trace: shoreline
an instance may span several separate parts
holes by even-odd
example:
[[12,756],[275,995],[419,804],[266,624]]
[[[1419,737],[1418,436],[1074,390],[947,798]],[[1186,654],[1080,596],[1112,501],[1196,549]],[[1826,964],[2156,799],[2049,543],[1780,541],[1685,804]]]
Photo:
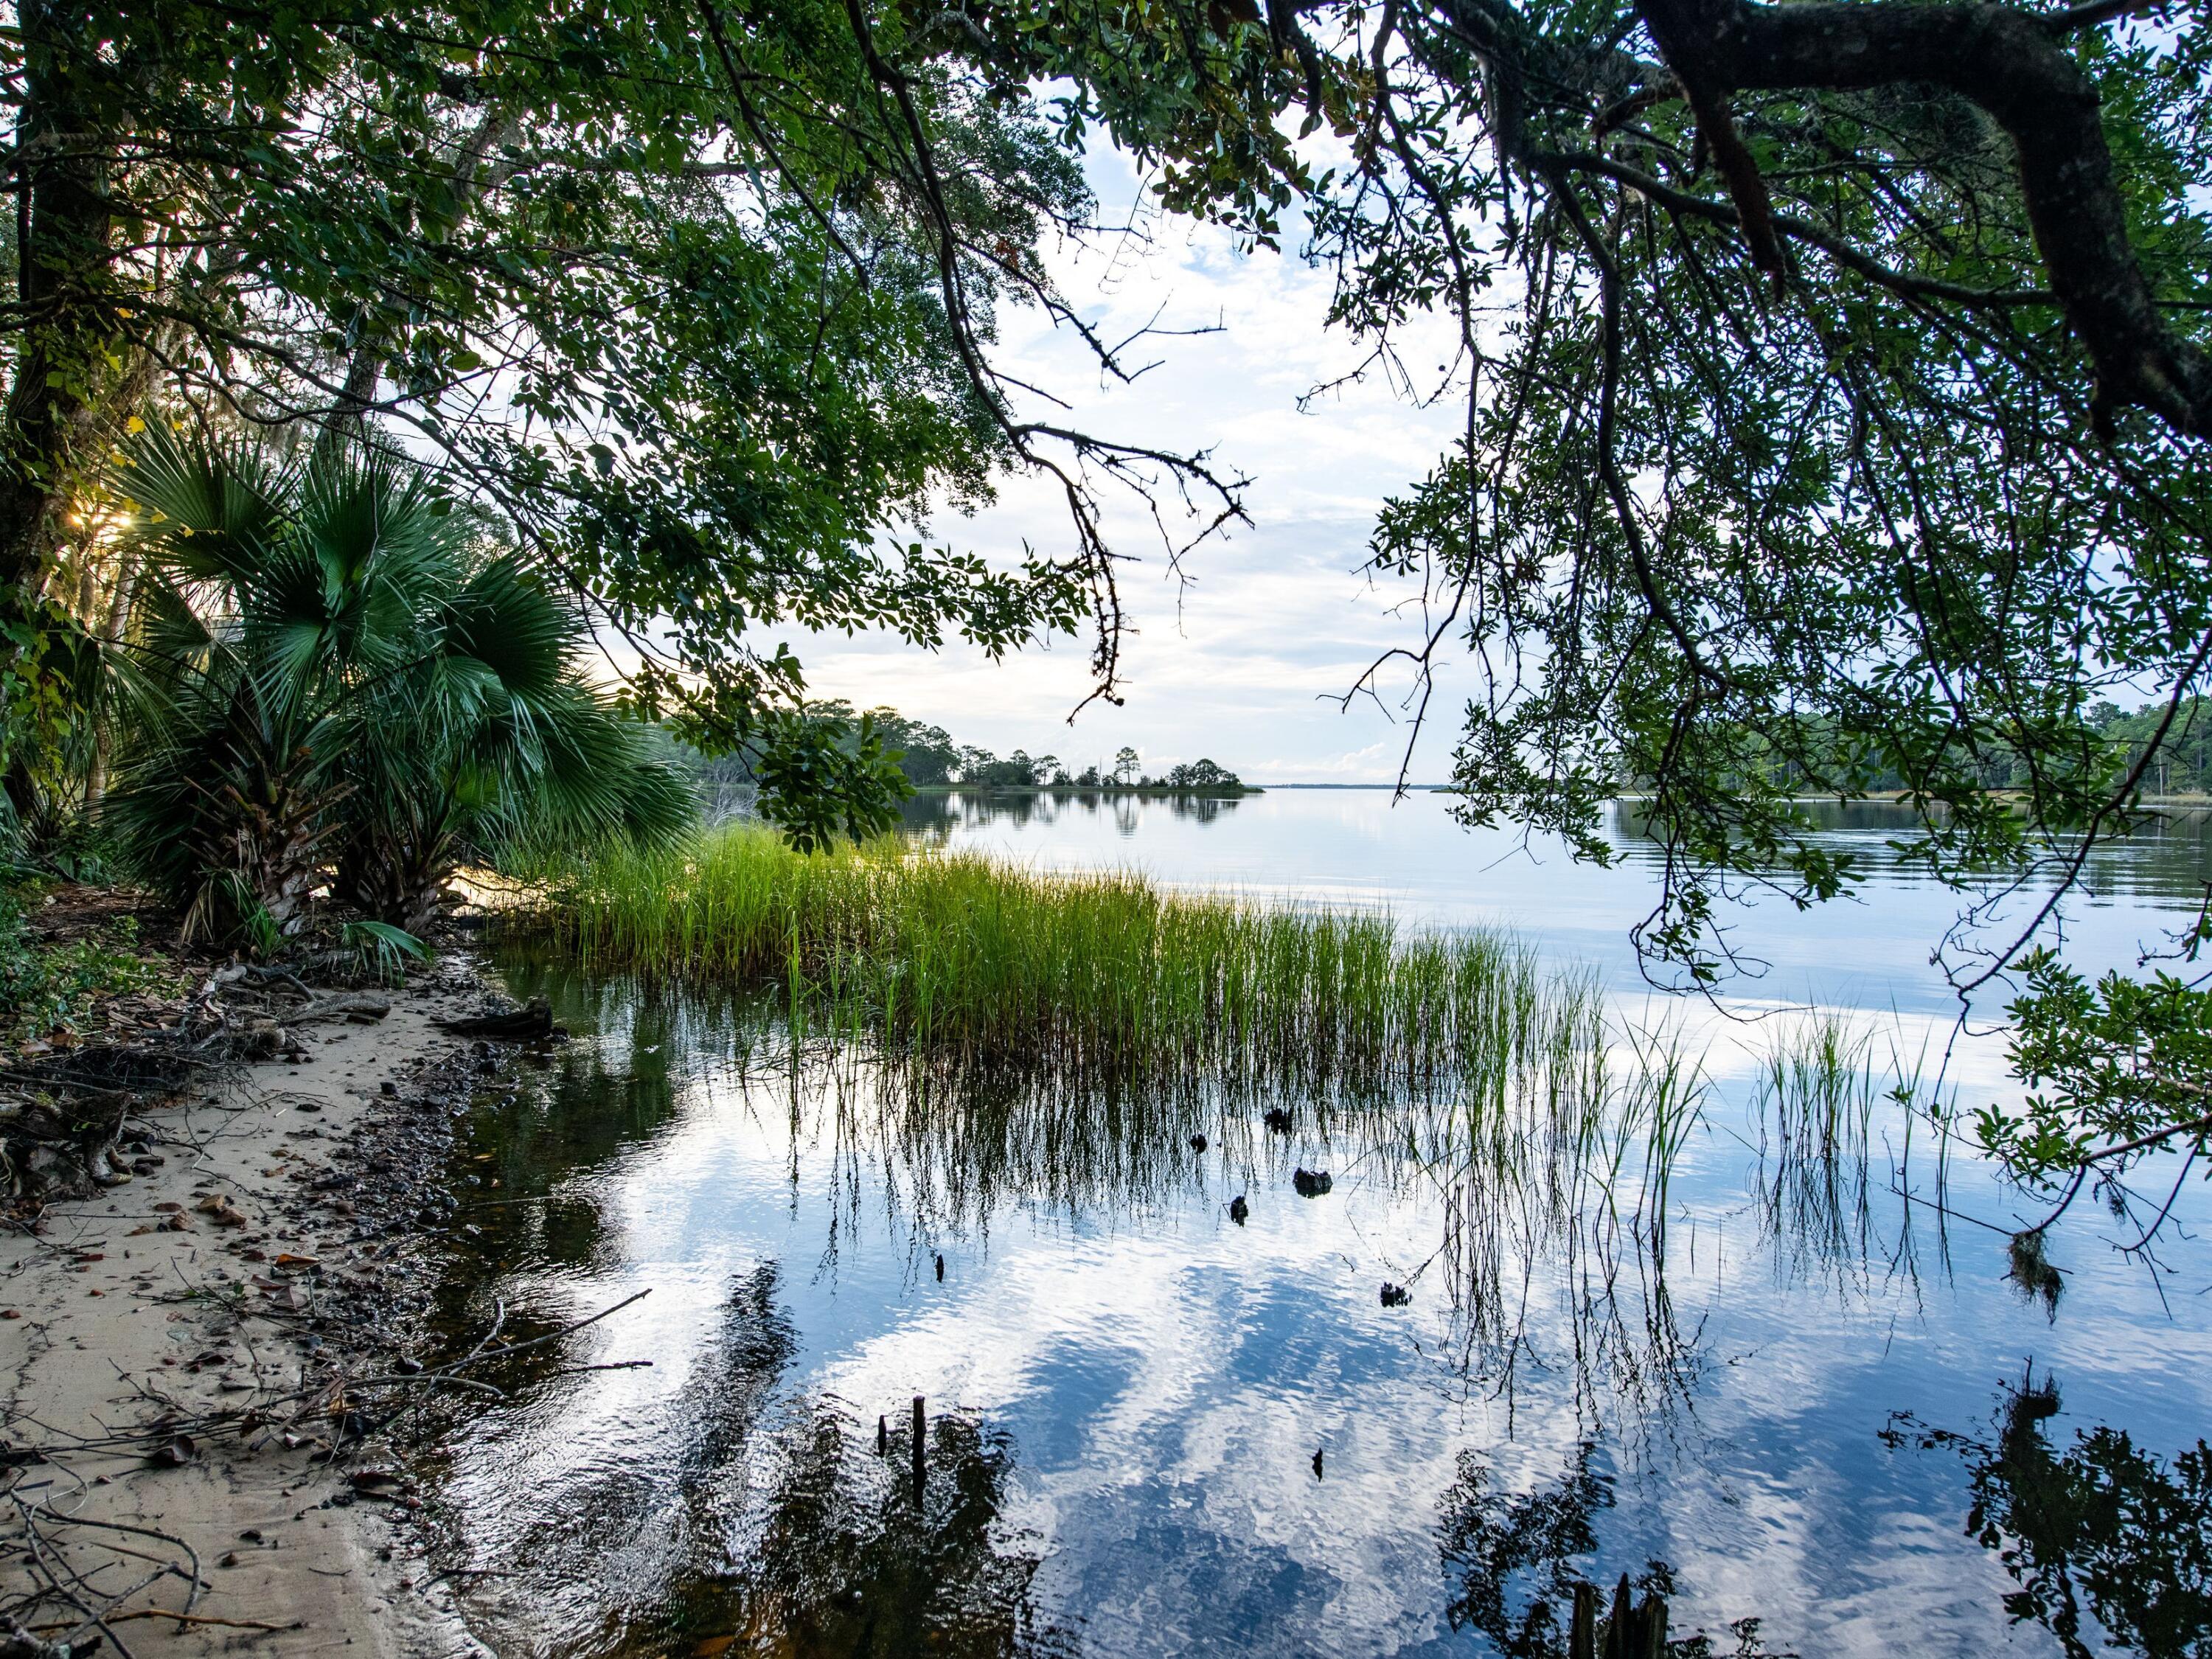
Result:
[[0,1236],[0,1391],[16,1546],[0,1567],[8,1606],[45,1589],[22,1622],[52,1659],[89,1623],[100,1651],[151,1655],[358,1653],[413,1659],[477,1659],[487,1652],[465,1628],[453,1577],[435,1570],[402,1432],[432,1394],[440,1339],[428,1326],[435,1239],[456,1210],[450,1166],[455,1120],[502,1059],[432,1025],[433,1018],[479,1012],[492,988],[471,952],[458,946],[401,987],[373,994],[389,1012],[298,1029],[290,1056],[236,1066],[177,1102],[134,1104],[126,1115],[112,1173],[90,1196],[48,1202],[35,1227]]

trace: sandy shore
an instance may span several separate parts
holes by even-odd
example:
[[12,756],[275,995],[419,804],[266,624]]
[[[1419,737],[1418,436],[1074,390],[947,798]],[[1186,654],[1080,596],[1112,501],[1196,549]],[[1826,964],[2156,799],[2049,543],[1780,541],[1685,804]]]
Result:
[[[128,1182],[48,1210],[38,1237],[0,1239],[0,1391],[6,1410],[0,1606],[59,1580],[81,1607],[101,1614],[100,1650],[138,1655],[368,1653],[422,1658],[483,1652],[461,1627],[448,1585],[423,1558],[407,1467],[378,1427],[416,1392],[410,1384],[362,1385],[416,1370],[429,1274],[415,1266],[453,1206],[443,1188],[453,1117],[474,1074],[499,1062],[430,1026],[432,1016],[478,1012],[483,988],[465,958],[453,958],[392,999],[391,1012],[375,1024],[331,1024],[308,1030],[301,1062],[253,1065],[189,1099],[128,1120],[121,1155]],[[22,1615],[28,1630],[51,1642],[84,1625],[84,1615],[51,1589]]]

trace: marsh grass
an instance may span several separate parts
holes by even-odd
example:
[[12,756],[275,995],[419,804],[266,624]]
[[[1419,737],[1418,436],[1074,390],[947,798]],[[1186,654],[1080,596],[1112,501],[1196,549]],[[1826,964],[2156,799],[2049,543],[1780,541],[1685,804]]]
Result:
[[1510,1098],[1542,1098],[1571,1117],[1583,1095],[1604,1086],[1602,1003],[1588,975],[1543,972],[1527,947],[1498,933],[1407,933],[1386,915],[1258,902],[1231,894],[1176,892],[1133,872],[1044,873],[992,858],[883,842],[829,854],[800,854],[763,829],[731,825],[670,853],[622,852],[544,879],[509,921],[588,967],[776,988],[794,1038],[868,1039],[950,1074],[1013,1076],[1054,1084],[1291,1097],[1320,1102],[1408,1097],[1455,1100],[1482,1119]]
[[[1326,1155],[1343,1181],[1426,1187],[1443,1209],[1439,1266],[1467,1339],[1510,1370],[1520,1327],[1512,1289],[1544,1262],[1596,1288],[1649,1277],[1650,1304],[1638,1314],[1591,1290],[1589,1341],[1625,1388],[1677,1387],[1686,1348],[1668,1322],[1663,1273],[1678,1170],[1701,1142],[1723,1086],[1681,1022],[1619,1019],[1589,974],[1547,969],[1509,935],[1402,929],[1387,915],[1174,890],[1129,872],[1045,872],[993,858],[894,842],[804,856],[757,827],[726,826],[671,854],[624,854],[545,875],[509,913],[509,928],[587,981],[611,971],[714,1003],[726,1072],[757,1110],[786,1101],[793,1119],[825,1109],[851,1193],[875,1170],[912,1222],[918,1264],[940,1232],[981,1225],[1011,1202],[1124,1211],[1172,1203],[1205,1167],[1259,1189],[1286,1180],[1292,1160]],[[1869,1142],[1885,1101],[1917,1089],[1871,1030],[1833,1013],[1769,1027],[1753,1070],[1761,1210],[1809,1265],[1862,1260],[1868,1244]],[[1294,1134],[1267,1133],[1259,1105],[1288,1109]]]
[[[836,1216],[822,1260],[888,1218],[918,1279],[948,1239],[981,1233],[1017,1207],[1109,1219],[1249,1192],[1256,1206],[1286,1196],[1296,1165],[1332,1168],[1340,1204],[1379,1192],[1434,1206],[1440,1229],[1433,1256],[1391,1264],[1390,1275],[1449,1309],[1449,1332],[1469,1370],[1510,1390],[1553,1294],[1590,1400],[1643,1410],[1687,1395],[1704,1364],[1697,1328],[1676,1325],[1669,1263],[1698,1270],[1705,1213],[1677,1175],[1708,1137],[1717,1101],[1755,1112],[1759,1213],[1800,1269],[1844,1275],[1869,1261],[1869,1139],[1893,1127],[1882,1103],[1913,1088],[1876,1027],[1826,1012],[1760,1027],[1741,1092],[1686,1024],[1664,1011],[1638,1021],[1611,1014],[1586,976],[1547,973],[1508,939],[1401,933],[1386,918],[1172,892],[1130,875],[1049,875],[985,859],[887,845],[805,859],[752,830],[708,837],[690,856],[569,871],[514,912],[513,929],[546,947],[510,953],[512,988],[603,1000],[580,1023],[605,1031],[634,1019],[620,1073],[650,1073],[678,1052],[704,1096],[829,1154]],[[1261,1103],[1289,1109],[1291,1133],[1267,1130]],[[596,1047],[580,1044],[563,1065],[595,1064]]]
[[1874,1062],[1872,1032],[1856,1029],[1842,1014],[1830,1011],[1820,1013],[1790,1038],[1774,1042],[1762,1057],[1759,1080],[1759,1115],[1762,1125],[1771,1119],[1778,1132],[1783,1158],[1803,1163],[1834,1162],[1838,1157],[1854,1160],[1864,1148],[1881,1091]]
[[[1942,1224],[1948,1212],[1948,1182],[1959,1109],[1957,1088],[1929,1078],[1928,1048],[1911,1051],[1903,1026],[1824,1010],[1779,1027],[1760,1051],[1750,1103],[1758,1136],[1759,1196],[1769,1236],[1787,1243],[1797,1265],[1862,1266],[1873,1259],[1877,1199],[1886,1188],[1899,1232],[1880,1249],[1892,1267],[1911,1270],[1913,1204],[1921,1202],[1938,1220],[1938,1250],[1948,1250]],[[1934,1184],[1930,1196],[1916,1193],[1916,1136],[1924,1164],[1932,1148]]]

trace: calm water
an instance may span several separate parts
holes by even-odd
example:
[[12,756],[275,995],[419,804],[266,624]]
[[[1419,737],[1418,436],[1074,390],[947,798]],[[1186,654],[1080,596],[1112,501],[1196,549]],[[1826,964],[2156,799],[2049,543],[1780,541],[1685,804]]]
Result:
[[[1890,826],[1873,810],[1833,825],[1883,868],[1862,904],[1747,917],[1741,937],[1772,965],[1721,1011],[1648,994],[1622,937],[1651,901],[1652,863],[1624,818],[1616,868],[1594,872],[1452,828],[1434,799],[1281,791],[1198,812],[1162,803],[916,802],[913,831],[1057,866],[1133,862],[1168,879],[1391,907],[1431,924],[1504,923],[1606,977],[1626,1050],[1662,1028],[1701,1060],[1702,1112],[1662,1194],[1636,1135],[1592,1168],[1525,1141],[1477,1156],[1448,1114],[1419,1105],[1330,1119],[1307,1107],[1278,1135],[1232,1102],[909,1100],[852,1053],[795,1062],[754,1005],[726,993],[663,993],[513,960],[512,988],[548,993],[579,1037],[514,1095],[478,1107],[463,1170],[482,1185],[444,1291],[451,1318],[475,1329],[503,1302],[513,1329],[545,1329],[650,1290],[647,1298],[546,1349],[512,1398],[455,1428],[438,1455],[440,1506],[483,1633],[500,1653],[1550,1654],[1565,1650],[1554,1613],[1580,1579],[1670,1585],[1675,1632],[1724,1654],[2212,1654],[2212,1469],[2197,1460],[2212,1405],[2212,1246],[2177,1237],[2155,1262],[2119,1251],[2137,1228],[2085,1204],[2053,1236],[2067,1288],[2051,1312],[2008,1282],[2002,1232],[2039,1212],[1890,1105],[1840,1158],[1798,1159],[1753,1082],[1760,1057],[1814,1017],[1783,1004],[1841,1010],[1884,1064],[1892,1054],[1970,1107],[2002,1088],[2001,1053],[1953,1027],[1957,1004],[1926,958],[1954,902],[1881,856]],[[2202,824],[2184,823],[2105,857],[2069,927],[2082,960],[2120,962],[2201,902],[2210,859]],[[915,1395],[927,1399],[924,1490],[912,1488],[907,1422]],[[1297,1168],[1330,1170],[1326,1195],[1297,1195]],[[2197,1182],[2180,1206],[2190,1234],[2210,1218]],[[1383,1283],[1411,1285],[1410,1306],[1382,1306]]]

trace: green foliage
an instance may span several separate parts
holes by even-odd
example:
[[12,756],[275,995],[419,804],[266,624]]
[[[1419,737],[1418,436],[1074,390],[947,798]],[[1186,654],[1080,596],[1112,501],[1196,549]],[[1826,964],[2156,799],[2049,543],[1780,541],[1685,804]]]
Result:
[[983,787],[1036,787],[1067,780],[1058,757],[1048,754],[1032,757],[1025,750],[1018,749],[1003,759],[980,747],[965,746],[959,752],[958,781]]
[[1195,762],[1178,764],[1170,769],[1164,781],[1168,788],[1182,791],[1232,793],[1240,791],[1243,786],[1237,776],[1209,759],[1202,758]]
[[2158,795],[2197,795],[2212,793],[2212,703],[2199,696],[2188,696],[2175,708],[2171,722],[2163,705],[2143,705],[2132,714],[2124,714],[2118,705],[2107,702],[2093,708],[2088,717],[2108,744],[2118,746],[2130,769],[2142,761],[2145,789]]
[[0,1042],[10,1045],[68,1030],[100,999],[168,985],[173,976],[166,963],[137,949],[135,921],[126,917],[111,925],[105,938],[88,938],[68,945],[42,945],[33,941],[20,895],[0,891]]
[[339,947],[357,953],[363,964],[381,977],[393,981],[403,975],[408,963],[427,961],[431,954],[428,946],[415,936],[385,921],[363,919],[343,923],[339,932]]
[[916,786],[948,783],[959,763],[959,750],[945,728],[901,716],[890,708],[878,708],[870,711],[876,730],[887,750],[895,753],[899,769],[908,782]]
[[47,601],[26,609],[0,595],[0,854],[25,858],[67,877],[87,872],[97,860],[84,847],[73,817],[77,781],[104,668],[98,646],[62,606]]
[[186,443],[157,433],[142,442],[121,481],[148,516],[137,534],[146,582],[128,672],[132,720],[106,814],[149,878],[189,910],[188,926],[213,933],[296,932],[310,895],[323,884],[394,928],[421,930],[458,863],[533,839],[580,846],[620,836],[666,838],[689,821],[689,799],[673,774],[650,761],[639,728],[581,678],[582,622],[514,556],[492,549],[416,469],[373,451],[292,465],[261,447]]
[[[788,781],[763,796],[762,813],[779,823],[793,821],[798,792],[851,790],[857,803],[874,793],[860,756],[871,738],[910,786],[959,784],[982,788],[1103,788],[1138,787],[1135,751],[1127,750],[1127,775],[1102,775],[1095,766],[1073,777],[1059,757],[1018,749],[1005,758],[977,745],[958,744],[944,728],[905,717],[883,706],[860,714],[843,699],[807,701],[793,714],[766,720],[752,740],[728,754],[710,758],[690,750],[685,762],[703,782],[766,782],[771,769]],[[1161,780],[1145,779],[1143,787],[1194,793],[1234,794],[1245,789],[1236,775],[1205,759],[1172,768]],[[822,837],[844,832],[860,837],[896,822],[896,798],[888,814],[853,813],[848,825],[842,806],[824,806],[814,814]],[[778,747],[790,751],[788,758],[775,758]]]
[[900,803],[913,793],[893,752],[886,750],[871,715],[862,715],[848,736],[840,726],[799,717],[770,726],[759,763],[761,816],[782,829],[801,853],[826,849],[842,836],[858,841],[882,833],[897,823]]
[[[642,0],[361,3],[269,13],[163,0],[28,9],[0,42],[1,94],[26,154],[66,151],[26,173],[19,262],[25,303],[0,318],[0,366],[12,378],[0,458],[0,585],[35,599],[52,574],[56,524],[149,399],[314,441],[380,425],[433,467],[427,493],[486,508],[647,653],[633,687],[643,708],[721,747],[762,737],[803,695],[802,665],[771,629],[884,628],[924,647],[958,635],[994,654],[1085,623],[1110,577],[1085,469],[1120,452],[1017,419],[987,355],[1007,307],[1072,315],[1045,270],[1043,245],[1083,227],[1091,207],[1078,156],[1018,69],[977,55],[966,31],[896,7],[784,0],[734,9]],[[999,472],[1057,457],[1078,524],[1072,552],[998,563],[929,541],[931,513],[986,501]],[[875,811],[863,768],[853,812]]]
[[[911,785],[946,783],[959,763],[959,750],[944,728],[906,718],[887,706],[860,713],[844,699],[805,701],[783,725],[785,730],[810,732],[809,742],[830,741],[856,755],[863,743],[863,726]],[[750,746],[724,757],[731,780],[759,781],[762,755],[775,734],[772,731]],[[719,777],[726,768],[712,766],[702,769]]]
[[2212,1137],[2212,990],[2161,971],[2145,982],[2109,973],[2094,986],[2051,951],[2037,951],[2024,961],[2026,991],[2013,1004],[2012,1066],[2033,1091],[2018,1114],[1986,1107],[1977,1115],[1978,1138],[2020,1178],[2046,1186],[2067,1178],[2094,1159],[2118,1173],[2131,1161],[2185,1147],[2201,1154]]

